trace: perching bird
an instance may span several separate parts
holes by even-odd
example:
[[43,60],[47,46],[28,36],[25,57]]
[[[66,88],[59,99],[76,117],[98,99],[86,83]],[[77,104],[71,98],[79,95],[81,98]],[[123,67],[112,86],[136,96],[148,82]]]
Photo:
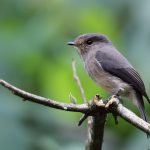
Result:
[[145,97],[148,101],[150,104],[150,100],[146,92],[144,84],[140,76],[135,70],[133,67],[123,55],[114,47],[112,43],[105,35],[94,33],[88,33],[90,34],[86,34],[78,36],[73,42],[69,42],[68,45],[71,45],[77,47],[79,53],[83,59],[85,65],[85,69],[86,69],[89,75],[96,83],[107,91],[112,94],[116,94],[119,92],[121,96],[126,97],[132,100],[133,102],[138,108],[140,112],[142,118],[147,122],[147,116],[145,111],[143,97]]

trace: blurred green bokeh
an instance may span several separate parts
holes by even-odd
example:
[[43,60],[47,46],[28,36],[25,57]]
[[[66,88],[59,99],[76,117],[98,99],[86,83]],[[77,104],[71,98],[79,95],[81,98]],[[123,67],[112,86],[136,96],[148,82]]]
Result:
[[[78,103],[82,103],[80,92],[73,78],[71,64],[73,58],[77,61],[77,69],[88,99],[91,99],[95,94],[99,93],[104,97],[109,96],[91,80],[83,69],[83,65],[76,51],[72,48],[67,46],[66,43],[81,34],[91,32],[99,32],[107,35],[121,52],[126,56],[135,67],[141,75],[145,83],[148,93],[150,93],[150,41],[150,1],[146,0],[140,1],[141,0],[134,1],[126,0],[122,1],[116,0],[111,1],[105,0],[82,1],[76,0],[64,1],[66,0],[0,0],[0,78],[6,80],[16,86],[27,91],[43,96],[69,103],[69,95],[70,91],[77,99]],[[77,123],[81,114],[74,113],[70,113],[45,107],[29,102],[24,102],[19,98],[13,95],[5,89],[0,87],[0,148],[2,150],[14,150],[18,149],[23,150],[80,150],[84,149],[86,138],[86,123],[78,128]],[[149,140],[146,139],[146,135],[120,118],[119,125],[116,126],[111,115],[109,115],[106,126],[104,141],[104,150],[135,150],[148,149],[149,144]],[[129,101],[124,104],[138,114],[137,110]],[[150,107],[146,104],[147,111],[150,117]]]

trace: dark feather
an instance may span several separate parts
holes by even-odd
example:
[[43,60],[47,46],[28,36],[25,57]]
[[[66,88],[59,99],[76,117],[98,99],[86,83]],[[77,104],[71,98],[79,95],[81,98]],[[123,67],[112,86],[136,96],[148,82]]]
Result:
[[107,53],[98,51],[95,56],[96,60],[100,63],[104,70],[112,74],[121,79],[125,82],[126,82],[132,86],[135,90],[147,99],[150,104],[150,100],[147,95],[146,92],[144,84],[140,76],[129,63],[118,51],[116,55],[116,56],[112,54],[113,55],[111,55]]
[[145,110],[143,99],[140,93],[136,92],[137,102],[136,100],[137,104],[137,105],[139,109],[141,116],[143,119],[144,120],[147,122],[148,122],[147,116]]

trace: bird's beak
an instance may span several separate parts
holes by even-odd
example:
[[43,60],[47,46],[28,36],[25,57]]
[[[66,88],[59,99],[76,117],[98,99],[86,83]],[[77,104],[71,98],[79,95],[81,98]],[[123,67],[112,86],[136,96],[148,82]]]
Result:
[[74,46],[75,46],[75,42],[68,42],[67,45]]

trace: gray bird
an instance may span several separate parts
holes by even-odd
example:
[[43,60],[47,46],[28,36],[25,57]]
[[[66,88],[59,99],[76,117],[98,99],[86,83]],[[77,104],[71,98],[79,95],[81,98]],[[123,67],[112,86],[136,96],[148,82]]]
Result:
[[90,77],[100,86],[110,93],[114,95],[118,93],[119,91],[119,95],[131,99],[133,102],[138,108],[140,112],[142,118],[147,122],[147,116],[145,111],[143,97],[145,97],[148,101],[150,104],[150,100],[146,92],[144,84],[140,76],[135,70],[133,67],[123,55],[114,47],[112,43],[105,35],[94,33],[91,33],[87,34],[81,35],[76,38],[74,42],[69,42],[68,45],[71,45],[77,47],[79,53],[83,60],[85,65],[85,69],[86,69]]

